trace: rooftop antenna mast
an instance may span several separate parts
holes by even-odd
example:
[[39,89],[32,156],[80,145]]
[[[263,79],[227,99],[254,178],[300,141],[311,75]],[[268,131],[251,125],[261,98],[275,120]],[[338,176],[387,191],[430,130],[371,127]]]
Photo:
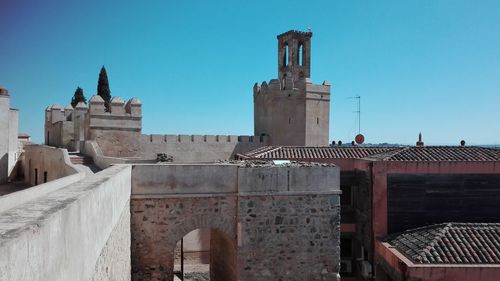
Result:
[[358,94],[357,96],[351,97],[348,98],[351,99],[357,99],[358,101],[357,111],[353,111],[353,113],[357,113],[358,117],[358,134],[360,134],[361,118],[361,98]]

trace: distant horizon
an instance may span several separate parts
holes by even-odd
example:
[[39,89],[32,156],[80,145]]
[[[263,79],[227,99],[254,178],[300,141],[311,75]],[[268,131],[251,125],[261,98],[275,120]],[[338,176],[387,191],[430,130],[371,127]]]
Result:
[[117,3],[92,0],[79,3],[56,0],[42,1],[22,1],[4,0],[2,5],[3,15],[0,19],[0,32],[4,43],[0,45],[0,84],[10,91],[12,107],[20,110],[20,131],[31,135],[35,142],[43,143],[44,109],[53,104],[68,105],[77,86],[83,87],[87,101],[96,91],[98,74],[102,65],[106,66],[112,95],[125,99],[136,97],[143,101],[143,133],[253,135],[253,104],[252,89],[255,82],[268,81],[277,77],[277,35],[292,29],[302,30],[313,29],[311,79],[318,84],[325,80],[331,81],[330,142],[341,140],[348,145],[358,132],[357,103],[351,97],[361,95],[361,132],[369,143],[407,143],[414,146],[420,131],[426,145],[458,145],[462,139],[469,145],[500,146],[500,131],[496,128],[500,121],[500,45],[498,13],[500,2],[463,0],[451,1],[412,0],[403,2],[383,1],[369,2],[320,1],[306,4],[302,1],[272,2],[239,0],[235,2],[214,1],[203,3],[151,1],[147,3]]

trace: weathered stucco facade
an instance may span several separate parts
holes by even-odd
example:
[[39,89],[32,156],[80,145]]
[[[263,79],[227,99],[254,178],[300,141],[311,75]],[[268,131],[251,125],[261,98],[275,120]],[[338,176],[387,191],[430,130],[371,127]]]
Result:
[[242,164],[214,164],[210,165],[182,165],[134,166],[132,173],[131,225],[132,229],[132,270],[133,280],[169,280],[173,279],[174,252],[176,244],[183,236],[196,229],[211,229],[211,280],[338,280],[339,264],[340,209],[339,196],[339,175],[336,167],[308,165],[276,166],[269,164],[261,166],[249,166]]
[[18,159],[19,146],[18,135],[18,111],[10,108],[10,97],[8,91],[0,86],[0,162],[0,184],[7,182],[8,178],[15,166]]

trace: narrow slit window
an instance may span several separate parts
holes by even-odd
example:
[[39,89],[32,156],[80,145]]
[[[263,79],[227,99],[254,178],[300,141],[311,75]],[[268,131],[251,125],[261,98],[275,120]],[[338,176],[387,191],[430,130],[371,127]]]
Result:
[[298,62],[297,63],[302,66],[303,64],[303,45],[301,42],[298,47],[298,54],[297,58]]
[[317,125],[319,125],[319,117],[317,117]]
[[48,179],[48,173],[46,170],[44,173],[44,178],[43,182],[46,183]]
[[34,171],[34,185],[38,185],[38,169],[35,168]]
[[283,66],[287,66],[288,64],[288,56],[289,52],[288,48],[288,44],[285,44],[284,49],[283,64]]

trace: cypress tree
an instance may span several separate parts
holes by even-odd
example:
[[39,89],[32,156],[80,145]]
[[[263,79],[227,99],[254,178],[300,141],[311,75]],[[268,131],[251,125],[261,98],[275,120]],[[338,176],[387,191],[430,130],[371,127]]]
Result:
[[86,104],[87,102],[83,92],[83,89],[79,87],[77,87],[77,90],[76,88],[73,98],[72,96],[71,104],[74,109],[79,102],[83,102]]
[[97,89],[97,94],[104,100],[105,104],[105,108],[106,112],[110,112],[111,91],[110,91],[108,79],[105,67],[103,65],[100,71]]

